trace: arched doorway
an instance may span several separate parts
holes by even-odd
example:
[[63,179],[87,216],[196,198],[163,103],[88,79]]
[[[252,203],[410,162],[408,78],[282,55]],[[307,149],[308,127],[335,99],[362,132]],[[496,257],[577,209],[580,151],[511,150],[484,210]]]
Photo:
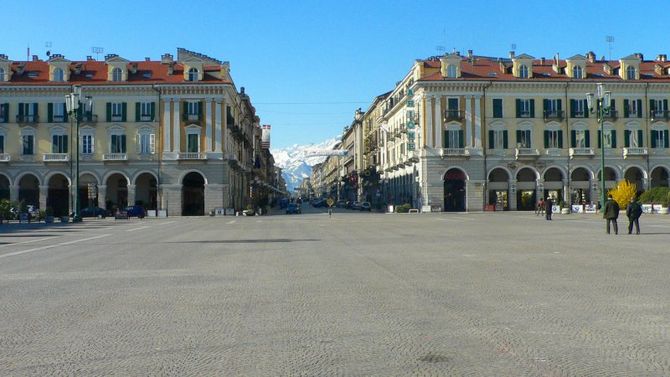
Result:
[[[616,172],[613,168],[609,167],[605,167],[605,186],[607,190],[614,188],[616,186],[617,176]],[[598,175],[598,182],[600,182],[601,178],[601,172],[599,171],[597,177]]]
[[509,174],[504,168],[495,168],[489,173],[488,182],[488,205],[494,205],[496,210],[509,210],[509,205],[508,191],[509,189]]
[[184,177],[182,183],[182,216],[200,216],[204,215],[204,188],[205,180],[203,176],[196,172],[191,172]]
[[128,188],[127,190],[128,181],[126,177],[119,173],[115,173],[107,178],[106,185],[107,186],[106,193],[106,201],[105,206],[107,210],[114,211],[119,208],[123,209],[128,205],[127,201],[128,197]]
[[4,175],[0,174],[0,200],[10,200],[10,182],[8,178]]
[[150,173],[142,173],[136,178],[135,185],[136,194],[135,197],[135,203],[144,206],[148,210],[157,210],[157,179]]
[[85,208],[93,208],[98,206],[98,195],[97,180],[95,176],[89,173],[85,173],[80,176],[79,181],[79,197],[80,209]]
[[46,206],[53,210],[53,215],[57,217],[67,216],[69,212],[69,202],[70,198],[69,187],[69,181],[63,174],[55,174],[48,180],[48,189]]
[[624,174],[624,179],[631,183],[635,184],[638,195],[645,190],[643,181],[644,175],[641,169],[637,167],[633,166],[627,169]]
[[536,187],[537,175],[535,171],[530,168],[522,168],[517,174],[517,210],[524,211],[531,211],[535,209],[536,197]]
[[591,173],[585,168],[580,167],[573,170],[571,174],[571,185],[573,189],[572,198],[572,203],[579,204],[584,204],[591,203],[591,191],[590,193],[591,184],[590,183]]
[[651,179],[650,186],[651,188],[658,187],[668,187],[669,183],[668,182],[669,178],[668,170],[662,166],[658,166],[652,170],[651,175]]
[[553,167],[546,170],[544,174],[544,198],[551,197],[553,201],[558,201],[560,202],[563,198],[563,174],[560,169]]
[[18,200],[25,205],[32,205],[38,208],[39,204],[39,181],[35,175],[29,174],[25,174],[19,181],[19,196]]
[[444,176],[444,211],[451,212],[462,212],[466,210],[465,200],[466,202],[466,175],[461,169],[449,169]]

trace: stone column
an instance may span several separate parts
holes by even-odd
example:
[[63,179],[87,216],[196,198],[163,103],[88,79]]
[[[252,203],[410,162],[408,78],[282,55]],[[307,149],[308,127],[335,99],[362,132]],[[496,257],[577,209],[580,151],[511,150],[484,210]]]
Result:
[[97,207],[106,209],[106,202],[107,186],[105,185],[98,185],[98,202]]
[[472,107],[471,109],[472,96],[465,96],[465,136],[464,147],[469,148],[467,147],[472,147]]
[[215,129],[215,152],[222,152],[222,134],[223,136],[222,127],[226,127],[225,123],[225,119],[226,118],[222,119],[222,106],[226,104],[218,99],[215,103],[215,117],[214,121]]
[[130,184],[132,185],[127,185],[127,201],[128,206],[130,206],[135,205],[136,191],[136,185],[134,185]]
[[205,102],[205,109],[204,113],[205,119],[205,152],[212,152],[212,140],[213,136],[212,121],[212,98],[207,98]]
[[434,146],[433,141],[433,96],[431,95],[426,98],[426,106],[425,127],[426,131],[425,135],[424,145],[430,147]]
[[541,199],[539,198],[544,198],[544,180],[542,179],[537,179],[536,182],[536,202],[537,202]]
[[[39,208],[43,210],[46,210],[47,206],[47,201],[49,185],[40,185],[39,188]],[[72,206],[72,204],[69,205]]]
[[170,110],[170,100],[166,98],[163,102],[163,113],[162,126],[161,124],[163,135],[163,152],[169,152],[171,145],[171,133]]
[[217,208],[223,207],[223,184],[204,184],[204,205],[205,215],[209,214],[209,211],[213,210]]
[[173,116],[172,123],[173,147],[173,151],[178,153],[181,151],[180,142],[181,142],[180,121],[181,121],[179,111],[180,113],[180,105],[181,103],[177,100],[173,100],[172,104]]
[[181,184],[163,184],[159,186],[162,190],[164,203],[163,209],[167,211],[168,216],[180,216],[182,212],[181,193]]
[[18,201],[19,197],[19,186],[17,185],[14,185],[10,186],[10,201],[14,202]]
[[435,141],[434,148],[443,148],[443,142],[444,124],[443,120],[444,112],[442,106],[442,96],[437,96],[436,101],[436,109],[437,113],[436,122]]
[[474,134],[474,148],[482,148],[481,137],[481,97],[475,95],[475,106],[474,121],[475,125]]
[[517,210],[517,202],[516,195],[517,191],[516,182],[518,182],[514,179],[510,179],[508,182],[508,201],[509,209],[512,210]]
[[568,183],[568,179],[567,178],[562,180],[563,184],[563,199],[564,203],[568,204],[568,205],[572,203],[570,203],[571,197],[570,188]]

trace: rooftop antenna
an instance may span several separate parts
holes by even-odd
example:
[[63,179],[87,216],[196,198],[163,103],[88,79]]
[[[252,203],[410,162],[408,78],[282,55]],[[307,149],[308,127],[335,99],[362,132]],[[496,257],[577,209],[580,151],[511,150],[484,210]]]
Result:
[[611,60],[612,50],[612,45],[614,42],[614,36],[607,35],[605,39],[608,44],[609,50],[609,60]]
[[102,47],[91,47],[91,52],[95,54],[96,54],[96,60],[99,60],[99,54],[100,54],[104,52],[104,48]]

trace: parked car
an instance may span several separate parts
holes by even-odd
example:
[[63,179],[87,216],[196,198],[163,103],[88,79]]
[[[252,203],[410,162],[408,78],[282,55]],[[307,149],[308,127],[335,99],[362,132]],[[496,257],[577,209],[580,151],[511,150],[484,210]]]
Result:
[[137,205],[133,205],[135,206],[130,206],[126,207],[125,212],[126,212],[128,217],[134,217],[143,218],[146,216],[146,212],[143,206]]
[[359,209],[362,211],[371,211],[371,204],[368,202],[363,202],[361,203],[360,204]]
[[289,203],[286,209],[286,214],[301,214],[301,206],[295,203]]
[[89,207],[85,208],[80,209],[80,216],[83,217],[93,217],[104,218],[109,215],[108,214],[107,210],[97,207]]
[[346,208],[347,204],[348,203],[344,200],[338,200],[336,204],[336,207],[339,208]]

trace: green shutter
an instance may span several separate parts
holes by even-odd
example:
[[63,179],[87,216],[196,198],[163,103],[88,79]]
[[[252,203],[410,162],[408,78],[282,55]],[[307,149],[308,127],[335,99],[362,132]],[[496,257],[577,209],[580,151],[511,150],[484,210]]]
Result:
[[557,132],[558,136],[558,148],[563,148],[563,132],[564,131],[560,130]]
[[602,147],[602,133],[599,129],[597,133],[598,134],[597,141],[598,149],[601,149]]
[[140,120],[141,103],[136,101],[135,105],[135,121],[137,122],[141,121]]
[[669,148],[669,139],[668,141],[669,132],[668,130],[664,130],[663,132],[664,144],[663,148]]
[[650,113],[654,112],[655,110],[655,100],[651,99],[649,101],[649,107]]
[[150,109],[151,121],[155,121],[155,108],[156,103],[154,102],[153,101],[150,105]]
[[516,142],[517,144],[521,143],[522,137],[522,132],[521,130],[517,130],[516,133]]
[[501,118],[503,117],[502,112],[502,99],[493,99],[493,117],[496,118]]
[[459,146],[459,148],[464,148],[464,143],[463,130],[458,130]]
[[642,130],[638,130],[637,132],[639,144],[638,146],[640,147],[644,147],[643,132]]
[[584,118],[588,118],[589,117],[589,113],[590,111],[588,107],[588,103],[586,99],[584,99],[583,101],[582,99],[583,105],[583,110],[584,108],[583,115],[584,113]]
[[585,137],[585,146],[586,148],[590,148],[590,132],[589,130],[585,130],[584,139]]
[[549,100],[547,99],[543,99],[543,114],[546,114],[548,110],[549,104]]
[[126,140],[126,135],[124,134],[122,135],[121,136],[121,153],[125,153],[127,152],[126,147],[127,149]]
[[575,117],[575,108],[576,106],[575,101],[577,100],[571,99],[570,100],[570,117],[573,118]]
[[4,123],[8,123],[9,119],[9,103],[6,103],[2,105],[4,108],[4,112],[5,116],[4,119]]
[[53,103],[48,103],[48,122],[51,123],[53,122]]
[[33,109],[34,119],[39,119],[39,107],[38,103],[33,103]]
[[19,103],[18,106],[19,104],[19,109],[18,114],[20,118],[22,118],[24,114],[24,103]]
[[516,118],[520,118],[521,116],[521,101],[520,99],[516,99]]
[[643,114],[642,107],[642,100],[640,99],[637,100],[638,108],[637,117],[640,118],[642,118],[642,112]]
[[52,153],[58,153],[57,145],[58,135],[52,135]]
[[653,130],[652,129],[650,134],[651,136],[651,148],[656,148],[657,144],[656,142],[657,134],[658,131]]
[[122,122],[126,122],[127,120],[127,104],[128,103],[124,102],[122,104]]
[[107,102],[106,105],[106,120],[107,122],[111,122],[112,112],[112,104],[109,102]]
[[182,118],[184,121],[188,120],[188,104],[186,101],[182,103]]
[[449,132],[445,130],[444,133],[444,144],[443,146],[444,148],[448,148],[450,144],[449,133]]
[[549,148],[549,135],[550,131],[545,130],[544,133],[544,148]]
[[67,108],[65,103],[62,104],[64,117],[64,122],[68,122],[69,118],[68,119],[69,115],[67,111]]
[[571,140],[570,144],[572,148],[576,148],[576,132],[575,130],[571,130],[570,132],[570,136]]
[[508,149],[508,132],[509,131],[505,130],[503,132],[503,147],[504,149]]
[[616,103],[615,99],[611,99],[610,104],[610,109],[612,110],[616,110]]
[[489,149],[494,149],[494,132],[493,130],[489,130],[488,135],[489,140],[488,141]]
[[629,117],[629,101],[628,99],[624,99],[624,117],[627,118]]
[[615,130],[611,130],[611,148],[616,148],[617,146],[616,132]]
[[559,116],[560,116],[562,109],[562,101],[563,100],[559,99],[557,101],[557,111]]
[[629,146],[630,148],[630,132],[632,132],[628,130],[624,130],[624,147],[628,148]]
[[63,137],[63,153],[68,153],[68,137],[69,136],[65,135]]

